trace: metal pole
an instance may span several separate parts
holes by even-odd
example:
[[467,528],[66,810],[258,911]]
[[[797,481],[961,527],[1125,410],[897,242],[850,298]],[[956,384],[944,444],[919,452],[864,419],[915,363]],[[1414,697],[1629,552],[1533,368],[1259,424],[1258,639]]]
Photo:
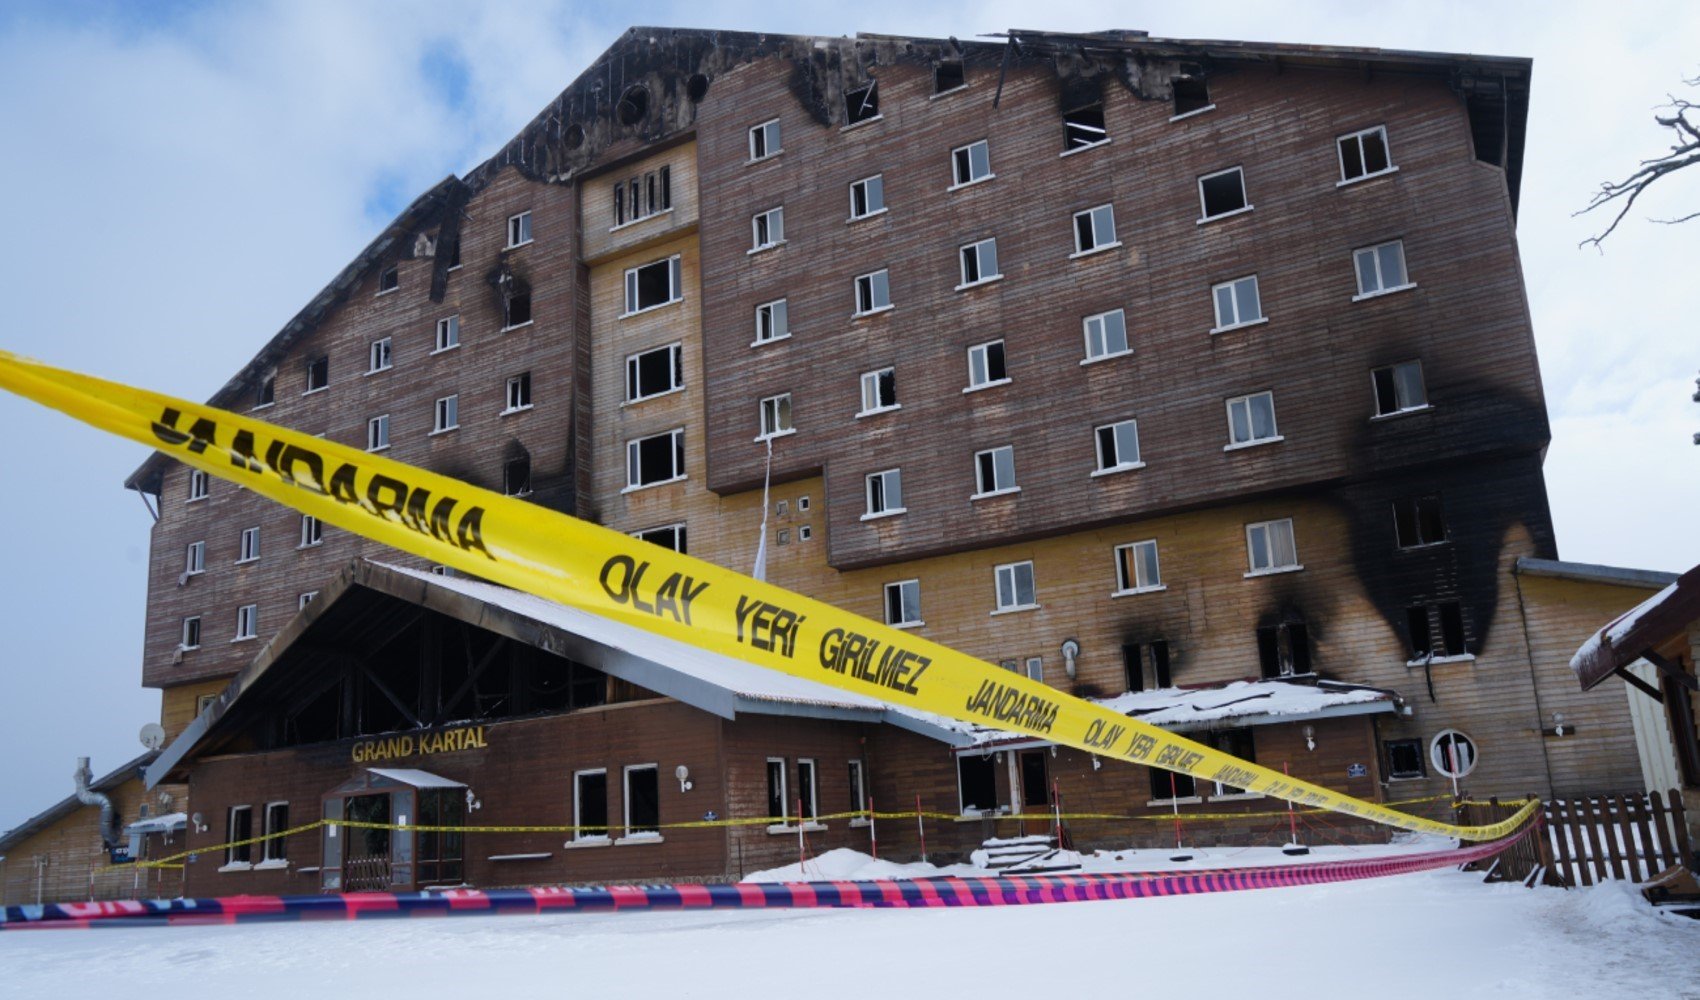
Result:
[[927,856],[925,842],[924,822],[921,809],[921,798],[919,794],[915,794],[915,802],[917,823],[920,841],[921,863],[927,863]]
[[869,823],[871,855],[874,859],[878,859],[877,844],[877,822],[873,797],[869,795],[866,801],[866,805]]

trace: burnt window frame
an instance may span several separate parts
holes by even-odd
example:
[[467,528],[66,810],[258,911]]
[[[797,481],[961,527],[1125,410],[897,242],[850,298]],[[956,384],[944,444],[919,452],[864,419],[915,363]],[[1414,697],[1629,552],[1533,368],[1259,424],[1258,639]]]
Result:
[[846,115],[844,129],[856,128],[882,119],[877,79],[872,79],[864,86],[845,90],[843,99]]
[[[1445,544],[1450,540],[1446,528],[1442,495],[1437,492],[1396,498],[1391,501],[1395,547],[1402,552]],[[1438,538],[1429,536],[1438,530]]]
[[227,806],[225,836],[226,834],[225,863],[221,870],[245,869],[252,867],[252,843],[246,843],[252,839],[253,808],[250,804]]
[[[625,765],[622,771],[622,813],[624,834],[621,840],[661,840],[660,819],[660,769],[657,763]],[[634,788],[634,776],[641,782],[650,781],[654,784],[652,805],[654,813],[652,822],[640,822],[648,817],[640,815],[634,817],[634,806],[644,806]],[[648,772],[648,779],[642,776]]]
[[393,264],[382,270],[378,276],[376,296],[383,296],[395,292],[399,289],[399,264]]
[[[1172,114],[1168,120],[1172,122],[1183,120],[1215,109],[1216,105],[1210,94],[1208,77],[1200,72],[1178,74],[1172,78]],[[1188,106],[1183,110],[1183,85],[1187,92],[1184,99]]]
[[[1106,145],[1112,141],[1107,126],[1107,116],[1104,100],[1099,100],[1065,110],[1062,115],[1064,130],[1064,150],[1060,155],[1065,156]],[[1084,142],[1085,137],[1096,132],[1099,138]],[[1089,113],[1083,116],[1082,112],[1089,112],[1096,109],[1095,125]]]
[[256,401],[251,410],[259,410],[269,408],[275,404],[275,374],[265,376],[256,389]]
[[[576,770],[573,775],[573,819],[574,825],[573,842],[608,843],[610,835],[608,801],[609,797],[608,770],[603,767]],[[599,778],[601,783],[599,815],[587,815],[586,803],[591,800],[586,796],[585,782],[586,778]],[[600,817],[601,823],[593,822]]]
[[[1423,740],[1418,738],[1382,739],[1382,749],[1383,763],[1387,770],[1386,776],[1388,780],[1415,780],[1427,778],[1427,755]],[[1408,751],[1416,765],[1415,769],[1398,767],[1396,754],[1398,750]]]
[[503,465],[503,495],[514,497],[522,497],[530,495],[532,491],[532,473],[530,457],[523,455],[505,461]]
[[329,390],[329,361],[328,354],[321,354],[305,362],[305,388],[302,395],[306,395]]
[[1407,606],[1407,666],[1415,666],[1427,663],[1473,660],[1474,656],[1470,649],[1469,632],[1465,622],[1462,602],[1456,598]]
[[[1378,420],[1427,410],[1432,407],[1426,385],[1426,373],[1419,358],[1371,368],[1372,396],[1376,411],[1371,419]],[[1414,366],[1417,374],[1417,386],[1421,391],[1422,397],[1421,402],[1406,406],[1399,405],[1402,385],[1398,376],[1399,370]],[[1391,396],[1394,408],[1383,409],[1387,396]],[[1384,388],[1382,376],[1386,372],[1386,383]]]
[[[933,91],[929,98],[941,97],[964,89],[968,86],[965,65],[961,59],[955,60],[940,60],[934,64]],[[946,86],[947,79],[956,81]],[[955,72],[947,73],[947,68],[953,68]]]
[[[1307,623],[1299,619],[1288,619],[1269,625],[1257,626],[1256,633],[1261,678],[1267,680],[1313,676],[1316,671]],[[1280,648],[1284,633],[1290,660],[1285,664],[1281,663]]]

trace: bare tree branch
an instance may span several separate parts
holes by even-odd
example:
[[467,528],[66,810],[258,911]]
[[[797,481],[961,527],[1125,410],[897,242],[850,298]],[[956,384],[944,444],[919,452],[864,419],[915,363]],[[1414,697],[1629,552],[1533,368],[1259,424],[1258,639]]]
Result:
[[[1617,202],[1617,212],[1603,230],[1581,242],[1578,248],[1591,245],[1603,251],[1603,242],[1622,222],[1641,195],[1654,183],[1666,175],[1700,163],[1700,104],[1667,94],[1667,104],[1659,106],[1669,113],[1653,115],[1656,124],[1671,131],[1675,138],[1669,152],[1657,157],[1640,161],[1638,168],[1621,180],[1603,182],[1585,207],[1572,215],[1580,216]],[[1663,224],[1677,224],[1700,218],[1700,210],[1675,219],[1649,220]],[[1688,86],[1700,88],[1700,76],[1682,81]]]

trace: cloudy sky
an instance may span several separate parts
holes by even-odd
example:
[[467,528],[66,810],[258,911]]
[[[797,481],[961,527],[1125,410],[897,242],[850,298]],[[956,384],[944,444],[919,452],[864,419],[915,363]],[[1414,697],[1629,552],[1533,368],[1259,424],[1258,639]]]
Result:
[[[1646,198],[1602,253],[1576,247],[1602,220],[1571,218],[1597,184],[1668,145],[1650,111],[1700,71],[1700,4],[1280,3],[1017,3],[988,0],[961,9],[882,1],[623,5],[414,3],[11,0],[0,9],[0,182],[10,193],[0,254],[0,348],[177,395],[206,399],[413,196],[451,172],[464,173],[516,132],[631,23],[832,35],[870,32],[967,37],[1014,27],[1080,31],[1119,27],[1175,38],[1223,38],[1532,56],[1533,95],[1519,234],[1554,436],[1545,467],[1562,558],[1675,571],[1700,561],[1698,406],[1691,401],[1700,355],[1693,300],[1700,222],[1674,228],[1645,221],[1700,210],[1700,169]],[[0,760],[0,828],[14,825],[69,793],[75,756],[90,755],[99,774],[139,753],[136,730],[158,714],[158,694],[138,687],[150,515],[120,484],[147,452],[14,397],[0,396]]]

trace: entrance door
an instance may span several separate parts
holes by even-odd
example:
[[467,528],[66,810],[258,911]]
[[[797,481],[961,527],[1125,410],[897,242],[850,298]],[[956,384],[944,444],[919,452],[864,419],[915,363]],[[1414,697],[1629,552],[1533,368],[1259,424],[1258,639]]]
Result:
[[[391,890],[391,832],[385,829],[345,828],[347,832],[346,854],[343,860],[343,891],[348,892]],[[351,796],[345,800],[344,815],[349,822],[384,824],[391,823],[390,793]]]
[[1028,829],[1029,823],[1025,818],[1022,825],[1024,833],[1039,833],[1049,829],[1051,823],[1049,812],[1051,802],[1049,786],[1047,752],[1042,749],[1021,751],[1018,755],[1018,772],[1020,784],[1020,800],[1024,817],[1031,813],[1033,822],[1041,825],[1034,829]]

